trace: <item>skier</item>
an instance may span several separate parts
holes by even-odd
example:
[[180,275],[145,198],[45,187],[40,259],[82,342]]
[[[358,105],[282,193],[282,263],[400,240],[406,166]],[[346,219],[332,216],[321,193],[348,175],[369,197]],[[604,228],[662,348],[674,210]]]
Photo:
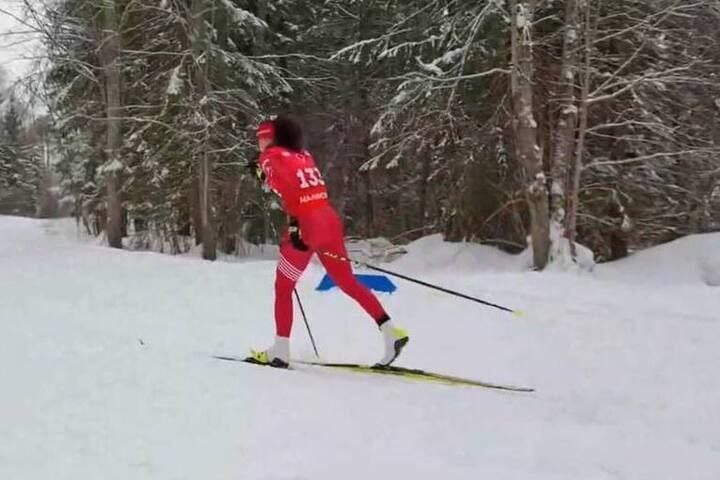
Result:
[[348,255],[345,247],[342,221],[329,202],[325,182],[311,154],[303,148],[302,129],[296,121],[282,115],[258,125],[256,136],[261,154],[257,163],[250,163],[250,169],[280,197],[283,208],[289,218],[288,227],[280,240],[280,257],[276,269],[274,310],[276,326],[275,342],[269,349],[262,351],[251,350],[251,355],[246,361],[287,369],[290,359],[289,339],[293,322],[293,305],[292,294],[296,284],[315,252],[329,275],[342,291],[356,301],[372,318],[380,329],[384,343],[384,355],[378,363],[382,365],[390,365],[398,356],[409,340],[407,333],[394,324],[374,294],[357,280],[348,261],[344,260]]

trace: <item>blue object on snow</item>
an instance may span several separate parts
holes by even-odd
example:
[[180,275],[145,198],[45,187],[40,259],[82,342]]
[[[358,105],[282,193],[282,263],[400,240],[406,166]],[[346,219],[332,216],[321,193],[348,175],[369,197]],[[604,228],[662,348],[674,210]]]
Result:
[[[396,286],[386,275],[356,274],[356,278],[364,285],[370,289],[379,292],[392,293],[397,290]],[[315,289],[319,291],[328,291],[336,286],[333,280],[326,273],[325,275],[320,283]]]

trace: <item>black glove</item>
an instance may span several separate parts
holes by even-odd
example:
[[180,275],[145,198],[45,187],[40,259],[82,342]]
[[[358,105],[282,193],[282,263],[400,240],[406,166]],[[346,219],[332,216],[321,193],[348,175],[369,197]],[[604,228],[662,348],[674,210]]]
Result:
[[288,228],[290,240],[295,249],[302,251],[306,251],[310,249],[303,241],[301,237],[301,233],[299,225],[297,219],[291,216]]
[[256,161],[253,161],[246,164],[245,168],[248,172],[250,174],[257,178],[263,183],[265,179],[265,175],[262,169]]

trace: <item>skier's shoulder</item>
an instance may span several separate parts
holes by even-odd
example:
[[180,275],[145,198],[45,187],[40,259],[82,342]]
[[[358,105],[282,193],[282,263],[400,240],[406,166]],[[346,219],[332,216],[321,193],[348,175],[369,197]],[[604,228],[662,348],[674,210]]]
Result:
[[279,160],[284,158],[288,158],[292,156],[292,152],[288,149],[284,147],[278,146],[271,146],[263,151],[261,155],[261,161],[266,160]]
[[264,150],[261,154],[259,159],[259,163],[262,169],[265,171],[266,175],[273,171],[277,172],[282,169],[287,162],[284,162],[290,154],[286,149],[282,147],[273,146]]
[[268,162],[278,166],[290,166],[299,163],[314,163],[314,159],[310,152],[304,149],[297,151],[281,146],[273,146],[266,149],[262,154],[260,158],[260,163],[262,164]]
[[315,160],[313,156],[308,150],[304,149],[303,149],[296,152],[294,152],[296,156],[297,159],[302,163],[308,165],[313,165],[314,167],[315,161]]

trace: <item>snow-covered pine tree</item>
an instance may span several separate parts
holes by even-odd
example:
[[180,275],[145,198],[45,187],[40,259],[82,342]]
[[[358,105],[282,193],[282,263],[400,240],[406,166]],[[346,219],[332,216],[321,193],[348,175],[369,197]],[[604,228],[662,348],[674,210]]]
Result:
[[[536,268],[542,267],[547,258],[565,254],[563,248],[545,249],[551,229],[541,227],[551,213],[555,221],[553,240],[559,242],[563,236],[589,245],[605,259],[623,255],[642,237],[652,243],[696,230],[718,216],[712,208],[717,175],[715,130],[698,126],[715,125],[716,73],[716,32],[708,27],[717,16],[717,6],[710,2],[693,3],[624,1],[601,5],[590,2],[483,2],[463,5],[427,0],[387,28],[384,35],[349,45],[338,53],[354,60],[367,51],[374,63],[393,56],[392,67],[404,72],[386,81],[396,92],[383,110],[376,128],[376,161],[395,166],[394,158],[414,157],[434,139],[432,128],[447,136],[438,145],[444,165],[463,171],[459,182],[450,182],[442,197],[450,200],[452,216],[470,212],[457,238],[488,238],[487,223],[503,217],[503,211],[517,210],[525,222],[512,222],[497,235],[507,240],[515,236],[513,227],[530,224],[534,239]],[[540,193],[523,208],[518,208],[518,183],[502,182],[478,191],[479,179],[494,171],[492,162],[481,164],[477,178],[467,169],[487,152],[507,169],[508,146],[518,152],[510,157],[510,171],[523,171],[531,191]],[[514,91],[531,95],[524,104],[510,103],[501,88],[493,91],[490,77]],[[522,53],[523,40],[528,39],[534,50],[530,56],[513,59],[508,48],[515,32],[516,54]],[[508,120],[526,115],[528,128],[508,131]],[[486,214],[469,208],[474,202],[484,204],[494,202],[496,207]],[[510,198],[493,200],[486,192],[500,187]],[[554,200],[552,211],[541,206],[548,191]],[[515,82],[508,82],[507,65],[515,65]],[[654,215],[652,222],[634,216]],[[536,128],[535,141],[525,135]],[[698,120],[677,121],[692,114]],[[466,190],[473,193],[466,198],[457,194]],[[690,40],[704,34],[704,42]],[[499,140],[492,149],[493,133]],[[487,129],[467,129],[477,124]],[[426,129],[417,119],[426,119]],[[607,158],[613,152],[621,158]]]
[[[520,250],[532,236],[536,267],[573,250],[546,247],[551,238],[557,246],[586,243],[602,258],[618,258],[631,250],[688,233],[715,229],[720,221],[717,153],[718,137],[718,6],[710,0],[693,2],[622,0],[617,2],[488,0],[480,2],[437,0],[378,2],[370,0],[284,1],[204,0],[203,4],[173,0],[135,2],[116,0],[121,66],[120,192],[123,210],[138,243],[178,251],[188,249],[187,237],[203,240],[203,214],[209,231],[205,257],[212,258],[212,237],[221,251],[232,252],[242,239],[268,241],[273,213],[252,181],[245,181],[241,165],[255,155],[251,125],[269,113],[288,111],[302,117],[313,151],[319,160],[351,234],[382,235],[406,241],[431,232],[443,232],[448,239],[486,241]],[[107,100],[100,58],[99,1],[62,0],[45,5],[51,69],[46,84],[52,95],[53,130],[63,153],[59,165],[68,194],[77,197],[91,229],[105,229]]]
[[[220,226],[225,230],[226,244],[239,235],[239,224],[232,225],[222,215],[236,216],[236,202],[230,208],[218,209],[230,199],[235,199],[243,164],[249,159],[252,135],[249,127],[261,117],[261,104],[292,90],[275,60],[253,58],[253,40],[268,28],[265,22],[236,1],[208,1],[194,10],[183,2],[166,1],[155,4],[115,1],[120,45],[122,109],[114,118],[122,120],[119,174],[123,207],[131,223],[148,237],[175,250],[181,249],[180,235],[194,232],[200,242],[203,238],[202,217],[205,210],[207,237],[205,257],[214,258],[214,239]],[[48,77],[48,86],[52,91],[55,127],[59,137],[70,136],[73,145],[65,156],[67,164],[73,158],[88,167],[79,169],[64,165],[64,171],[73,176],[65,182],[77,185],[77,170],[85,170],[83,206],[101,218],[106,193],[99,189],[111,164],[99,161],[99,153],[105,150],[102,138],[108,97],[102,82],[102,63],[95,53],[101,39],[96,21],[101,3],[67,1],[47,6],[48,29],[54,33],[47,43],[53,68]],[[86,142],[82,149],[90,158],[77,158],[78,142]],[[215,226],[211,220],[213,210],[221,214]],[[207,172],[200,183],[202,168]]]
[[41,175],[41,165],[31,145],[27,142],[23,120],[24,106],[12,93],[4,103],[4,108],[0,108],[0,214],[35,216]]

